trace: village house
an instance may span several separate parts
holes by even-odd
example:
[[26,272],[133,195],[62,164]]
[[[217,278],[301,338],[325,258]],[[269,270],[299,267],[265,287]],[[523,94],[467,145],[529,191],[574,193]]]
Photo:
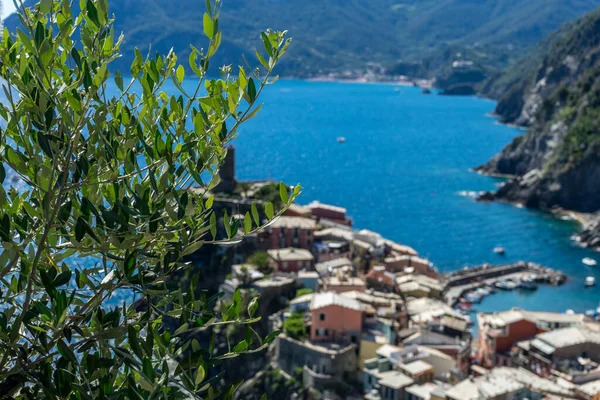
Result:
[[361,304],[357,301],[337,294],[332,292],[314,294],[310,308],[312,317],[310,337],[312,341],[339,342],[347,342],[358,343],[359,338],[362,331],[363,315]]
[[318,272],[314,271],[300,271],[297,275],[297,279],[301,287],[315,291],[319,290],[318,289],[319,281],[319,276]]
[[342,225],[352,226],[352,220],[346,217],[347,210],[345,208],[321,203],[317,201],[313,201],[305,207],[309,208],[312,212],[312,216],[317,218],[319,220],[326,220]]
[[499,367],[488,371],[483,375],[466,379],[445,391],[447,400],[522,400],[529,399],[533,400],[548,399],[572,399],[577,398],[571,386],[566,383],[560,383],[539,377],[532,373],[523,369]]
[[430,382],[420,385],[413,385],[405,389],[406,393],[405,400],[446,400],[445,394],[441,388],[435,384]]
[[415,255],[402,255],[393,251],[393,253],[385,257],[383,261],[389,271],[394,272],[400,272],[404,271],[408,268],[412,268],[412,271],[432,278],[437,279],[438,273],[431,262]]
[[333,276],[337,274],[339,270],[348,271],[354,271],[352,263],[348,258],[344,257],[340,257],[315,264],[315,269],[321,277]]
[[411,362],[399,365],[399,369],[406,375],[410,377],[417,383],[433,382],[434,373],[433,368],[429,363],[422,360],[417,360]]
[[315,250],[317,254],[317,260],[320,262],[324,262],[330,260],[342,258],[352,258],[350,247],[351,242],[353,237],[353,233],[351,229],[346,227],[330,227],[314,232],[315,242]]
[[300,205],[293,203],[285,210],[284,215],[285,216],[297,217],[312,218],[312,211],[309,207]]
[[263,232],[259,234],[259,246],[264,249],[280,249],[293,247],[311,250],[314,243],[314,234],[316,227],[316,221],[310,218],[284,215],[278,218]]
[[543,312],[534,312],[517,309],[489,314],[482,313],[478,314],[479,328],[479,342],[477,358],[479,365],[490,367],[497,365],[511,366],[511,357],[510,352],[516,343],[522,341],[530,339],[540,333],[555,329],[581,324],[585,321],[585,316],[581,314],[570,315],[566,314]]
[[396,290],[395,274],[392,273],[386,270],[385,266],[374,266],[366,275],[365,277],[368,287],[377,290],[385,292],[395,292]]
[[570,381],[576,383],[584,383],[588,381],[600,379],[600,333],[597,326],[593,329],[589,326],[579,326],[555,330],[539,334],[524,345],[518,345],[516,351],[513,355],[513,362],[541,376],[561,375]]
[[302,270],[307,269],[313,269],[313,262],[314,258],[311,252],[305,249],[289,248],[283,249],[271,249],[266,251],[270,258],[270,265],[273,270],[278,272],[293,273],[297,273]]
[[393,369],[392,363],[386,358],[374,358],[366,361],[363,370],[363,392],[368,393],[374,391],[379,395],[378,399],[395,400],[403,400],[405,395],[405,388],[411,386],[414,382],[412,379],[401,372]]
[[354,291],[361,292],[365,292],[366,288],[366,284],[364,280],[358,277],[349,276],[348,274],[344,273],[339,273],[333,276],[324,278],[319,280],[319,287],[321,291],[329,291],[334,292],[340,294],[346,292]]
[[355,344],[342,345],[327,343],[312,343],[308,341],[299,341],[281,334],[276,341],[277,364],[283,371],[293,376],[298,368],[302,368],[302,382],[305,387],[313,387],[320,390],[334,390],[339,393],[352,393],[353,384],[358,383],[358,364],[357,349]]

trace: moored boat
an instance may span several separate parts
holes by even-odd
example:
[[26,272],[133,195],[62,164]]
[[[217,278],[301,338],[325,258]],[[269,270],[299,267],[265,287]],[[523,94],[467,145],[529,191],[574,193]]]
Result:
[[506,251],[504,247],[500,246],[496,246],[493,250],[494,253],[500,255],[505,255]]
[[596,282],[595,277],[591,276],[588,276],[585,280],[585,287],[591,287],[596,285]]
[[524,280],[520,282],[519,287],[520,289],[529,290],[537,290],[538,287],[536,283],[530,280]]
[[342,136],[340,137],[338,137],[337,140],[338,143],[344,143],[346,142],[346,138]]
[[588,266],[593,267],[597,265],[597,261],[595,259],[588,257],[586,257],[582,259],[582,263]]

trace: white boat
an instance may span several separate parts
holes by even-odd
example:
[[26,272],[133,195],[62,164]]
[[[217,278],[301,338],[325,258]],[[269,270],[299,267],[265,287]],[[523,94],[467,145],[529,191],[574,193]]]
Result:
[[500,246],[498,246],[493,249],[494,254],[503,255],[505,254],[505,250],[504,247]]
[[585,287],[588,287],[595,286],[596,282],[595,279],[596,278],[592,276],[588,276],[585,280]]
[[582,263],[588,266],[592,267],[597,265],[597,261],[596,260],[589,257],[586,257],[582,259]]
[[337,140],[338,143],[344,143],[346,142],[346,138],[344,137],[338,137]]

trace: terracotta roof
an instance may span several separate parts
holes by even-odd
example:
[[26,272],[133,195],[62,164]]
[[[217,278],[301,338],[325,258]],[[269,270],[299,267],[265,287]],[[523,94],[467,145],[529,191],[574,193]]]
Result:
[[304,229],[316,229],[316,221],[310,218],[301,217],[293,216],[279,216],[270,226],[273,228],[284,228],[291,229],[295,228]]
[[292,248],[286,248],[284,249],[271,249],[267,251],[268,255],[277,261],[309,261],[315,259],[310,251],[304,249]]
[[345,208],[337,206],[321,203],[318,201],[314,201],[309,204],[306,207],[313,209],[319,208],[341,213],[345,214],[347,211]]

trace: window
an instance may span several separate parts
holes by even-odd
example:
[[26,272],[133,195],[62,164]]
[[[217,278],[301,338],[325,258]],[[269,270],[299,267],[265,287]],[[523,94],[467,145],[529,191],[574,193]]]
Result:
[[320,313],[319,318],[320,321],[325,321],[326,317],[325,313]]
[[294,237],[298,237],[299,235],[299,228],[294,228]]
[[288,262],[286,261],[285,260],[282,264],[282,268],[285,270],[289,269],[288,268]]

